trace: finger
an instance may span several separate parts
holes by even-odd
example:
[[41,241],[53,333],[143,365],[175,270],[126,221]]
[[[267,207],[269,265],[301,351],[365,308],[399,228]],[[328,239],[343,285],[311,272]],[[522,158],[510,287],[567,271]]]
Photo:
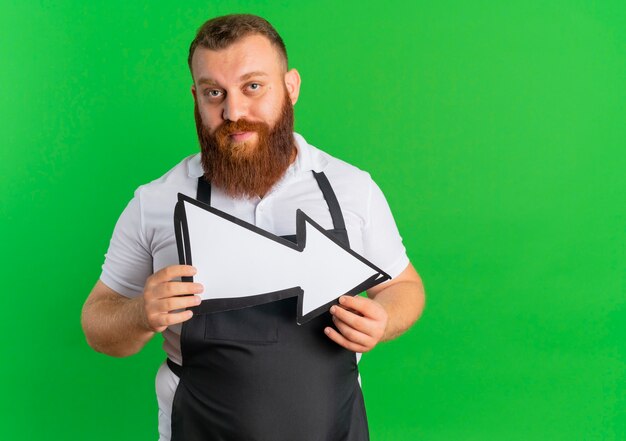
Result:
[[376,319],[382,318],[384,310],[380,304],[369,298],[360,296],[343,296],[339,298],[339,302],[342,307],[349,308],[359,314]]
[[167,282],[180,277],[190,277],[196,274],[196,270],[193,266],[187,265],[172,265],[164,268],[151,275],[147,282],[152,285],[156,285],[160,283]]
[[150,305],[150,309],[154,308],[154,312],[161,313],[166,313],[182,309],[189,308],[196,306],[200,304],[202,300],[199,296],[194,295],[192,296],[183,296],[162,298],[155,301],[153,305]]
[[152,288],[149,292],[148,297],[159,298],[164,298],[176,296],[183,296],[191,294],[199,294],[203,292],[203,285],[198,283],[188,282],[166,282]]
[[371,347],[373,342],[372,337],[351,327],[336,317],[333,317],[333,322],[341,334],[348,340],[353,343],[366,347]]
[[351,308],[345,307],[347,306],[339,305],[342,308],[354,314],[361,316],[363,316],[363,314],[361,314],[357,311]]
[[336,330],[330,327],[326,327],[324,331],[327,336],[333,341],[348,350],[355,352],[367,352],[369,349],[358,344],[352,342],[347,339]]
[[369,320],[365,317],[356,314],[341,307],[335,305],[331,307],[330,312],[332,316],[336,317],[345,323],[349,326],[360,331],[364,331],[368,328]]
[[192,318],[193,316],[193,312],[189,310],[176,313],[168,313],[160,314],[154,319],[153,326],[159,330],[160,333],[166,327],[184,322]]

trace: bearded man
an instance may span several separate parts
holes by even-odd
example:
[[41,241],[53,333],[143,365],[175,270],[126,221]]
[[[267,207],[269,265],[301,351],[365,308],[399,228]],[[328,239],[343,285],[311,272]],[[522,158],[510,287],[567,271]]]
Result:
[[[384,196],[368,174],[309,145],[302,136],[293,132],[293,106],[299,97],[300,77],[296,69],[288,69],[287,53],[282,39],[268,21],[253,15],[230,15],[209,20],[200,28],[190,48],[188,61],[192,76],[196,123],[201,152],[185,159],[162,177],[138,189],[116,224],[100,278],[83,306],[82,323],[88,343],[97,351],[119,357],[135,354],[156,334],[162,332],[167,359],[156,374],[160,440],[245,440],[298,441],[367,440],[369,436],[357,365],[360,354],[371,350],[380,342],[397,337],[413,324],[423,310],[424,296],[421,280],[409,261]],[[236,310],[195,315],[188,309],[201,304],[201,284],[179,281],[196,273],[193,267],[179,264],[172,215],[180,191],[274,234],[294,241],[296,209],[301,209],[337,239],[384,270],[392,279],[367,291],[367,297],[344,296],[327,313],[301,326],[296,325],[296,298]]]

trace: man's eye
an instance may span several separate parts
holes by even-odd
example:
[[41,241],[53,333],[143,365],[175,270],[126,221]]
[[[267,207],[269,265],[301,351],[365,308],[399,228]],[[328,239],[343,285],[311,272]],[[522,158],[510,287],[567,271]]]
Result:
[[221,96],[222,92],[220,90],[216,90],[214,89],[212,90],[208,90],[205,94],[210,97],[213,98]]
[[248,86],[251,90],[255,91],[259,90],[261,86],[259,83],[252,83]]

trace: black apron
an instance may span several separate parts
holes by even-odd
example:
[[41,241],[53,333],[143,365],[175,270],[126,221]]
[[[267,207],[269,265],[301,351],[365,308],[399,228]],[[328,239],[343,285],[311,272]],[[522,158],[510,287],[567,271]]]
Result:
[[[333,324],[328,312],[302,325],[296,324],[297,297],[232,311],[197,314],[183,324],[180,339],[183,367],[167,359],[168,366],[180,379],[172,405],[171,441],[363,441],[369,439],[365,409],[358,377],[356,354],[337,345],[324,334],[324,328]],[[334,228],[328,232],[349,246],[343,215],[329,181],[323,173],[313,172],[330,211]],[[210,185],[201,177],[198,182],[197,199],[210,205]],[[283,237],[295,242],[295,235]]]

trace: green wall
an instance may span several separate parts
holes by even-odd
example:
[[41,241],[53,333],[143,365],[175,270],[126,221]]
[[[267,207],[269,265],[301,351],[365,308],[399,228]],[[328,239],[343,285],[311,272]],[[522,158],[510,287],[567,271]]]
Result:
[[408,334],[363,356],[361,368],[373,440],[617,440],[626,439],[626,230],[626,4],[622,1],[349,1],[93,2],[63,1],[3,1],[0,5],[0,150],[3,306],[3,348],[1,408],[2,440],[156,440],[155,370],[163,357],[158,337],[136,356],[117,360],[94,352],[84,342],[79,321],[81,305],[97,279],[114,223],[137,186],[159,176],[185,156],[197,151],[186,57],[195,30],[206,18],[230,12],[253,12],[267,17],[285,37],[291,61],[303,78],[302,93],[296,108],[297,128],[311,143],[370,172],[386,193],[411,258],[426,283],[427,305],[423,318]]

